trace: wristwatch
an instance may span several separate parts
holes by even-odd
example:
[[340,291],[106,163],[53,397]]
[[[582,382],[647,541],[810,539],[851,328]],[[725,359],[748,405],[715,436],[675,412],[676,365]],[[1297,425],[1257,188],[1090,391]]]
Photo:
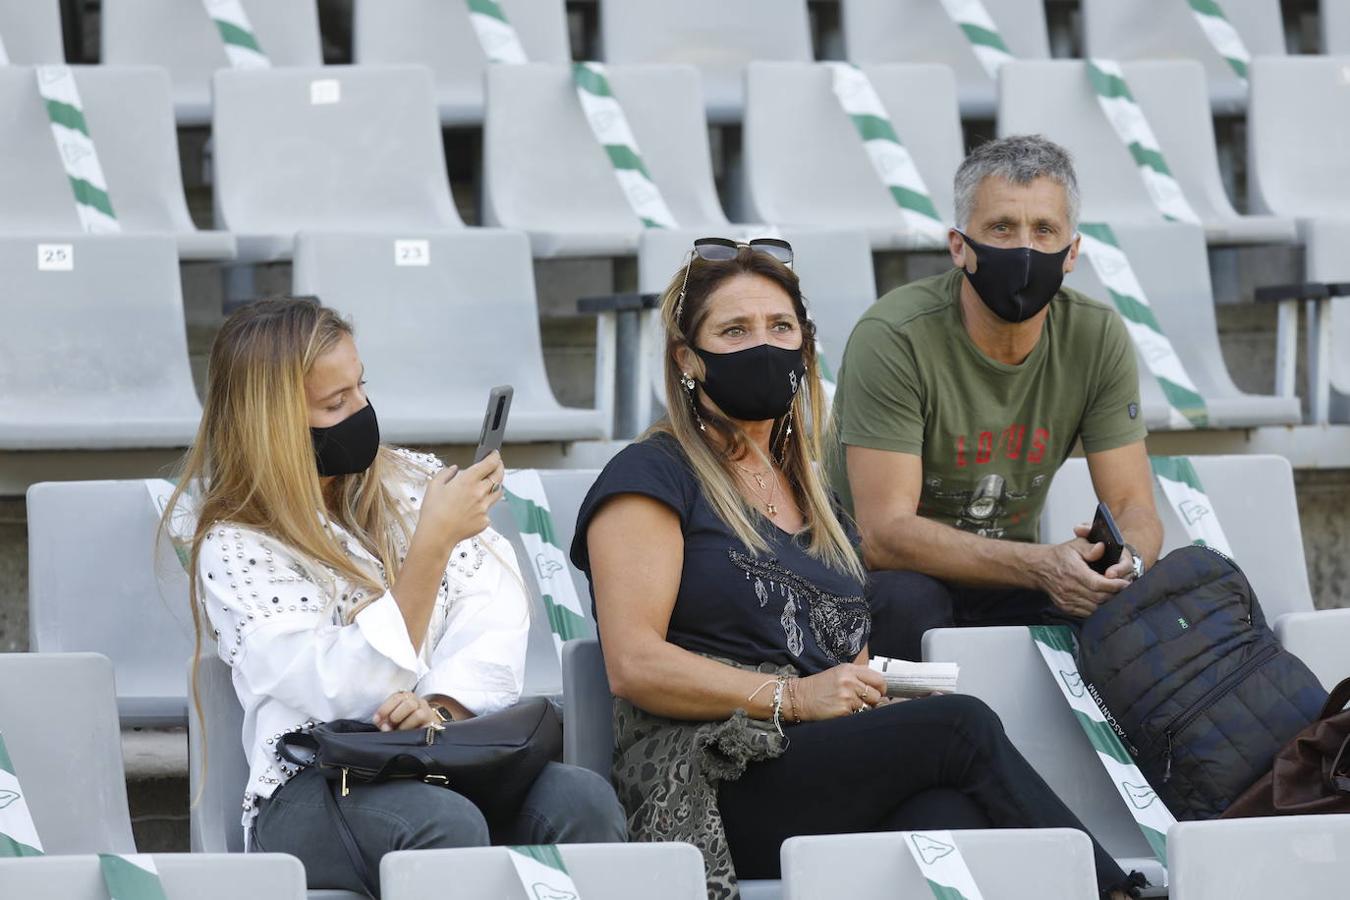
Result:
[[431,703],[431,708],[438,717],[442,725],[454,722],[453,717],[449,709],[443,705],[438,703]]
[[1130,543],[1126,543],[1122,546],[1129,553],[1131,557],[1132,566],[1131,581],[1136,580],[1142,576],[1144,569],[1144,565],[1141,557],[1136,549]]

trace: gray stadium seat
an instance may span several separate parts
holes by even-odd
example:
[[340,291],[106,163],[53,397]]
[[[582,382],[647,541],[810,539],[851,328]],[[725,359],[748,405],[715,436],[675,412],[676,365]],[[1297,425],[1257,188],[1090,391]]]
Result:
[[[47,854],[135,853],[135,847],[128,808],[112,663],[95,653],[54,654],[32,653],[0,653],[0,730],[23,789],[35,827]],[[6,890],[5,897],[21,897]]]
[[1273,628],[1282,646],[1303,660],[1316,675],[1328,691],[1342,680],[1350,676],[1350,662],[1347,658],[1345,648],[1350,645],[1350,609],[1331,609],[1312,612],[1287,613],[1274,622]]
[[[420,63],[432,68],[436,83],[436,97],[442,124],[456,126],[481,124],[484,116],[484,74],[489,65],[471,23],[467,3],[438,0],[357,0],[354,11],[353,56],[356,64]],[[499,0],[500,6],[517,33],[529,61],[564,65],[571,59],[564,0]]]
[[806,0],[684,0],[676,5],[663,0],[624,0],[599,3],[600,39],[604,60],[614,64],[692,64],[700,69],[708,118],[715,123],[739,122],[744,108],[744,67],[754,60],[809,62],[813,59],[809,18]]
[[[1147,192],[1138,167],[1108,121],[1089,82],[1085,62],[1058,60],[1009,64],[1002,72],[1000,89],[999,134],[1043,134],[1067,148],[1073,156],[1083,200],[1083,220],[1113,223],[1161,220],[1161,215]],[[1174,177],[1205,228],[1207,240],[1214,245],[1294,242],[1297,237],[1294,220],[1287,217],[1238,214],[1227,196],[1220,175],[1213,122],[1209,110],[1203,66],[1195,60],[1136,61],[1122,64],[1130,89],[1151,126]]]
[[1346,894],[1345,862],[1350,856],[1350,815],[1321,815],[1317,816],[1291,816],[1178,823],[1169,830],[1168,843],[1172,882],[1169,896],[1176,900],[1217,900],[1238,897],[1278,897],[1282,900],[1318,900]]
[[[635,253],[643,226],[621,191],[607,154],[592,133],[580,106],[569,67],[534,64],[492,66],[487,73],[487,111],[484,129],[484,214],[486,224],[528,231],[535,256],[626,256]],[[625,115],[651,176],[679,226],[714,232],[727,229],[727,220],[716,194],[704,115],[699,101],[698,74],[691,66],[610,66],[609,84]]]
[[[201,0],[103,0],[101,16],[102,63],[117,65],[149,64],[166,68],[173,83],[174,106],[179,124],[195,126],[211,123],[211,83],[213,72],[230,67],[219,32],[207,14]],[[241,0],[260,47],[274,66],[318,66],[323,63],[316,0]]]
[[[702,900],[707,897],[702,856],[692,845],[681,843],[562,844],[558,848],[579,895],[589,900],[627,900],[636,896],[648,900]],[[392,852],[383,858],[379,869],[383,900],[424,900],[429,897],[445,896],[445,886],[453,883],[455,900],[495,900],[526,895],[505,847],[483,847],[475,848]],[[542,900],[575,896],[537,888],[528,896]]]
[[1350,53],[1350,7],[1341,0],[1321,0],[1319,12],[1322,42],[1321,53],[1329,55],[1342,55]]
[[[116,667],[119,711],[125,725],[183,725],[188,710],[181,674],[181,661],[192,652],[193,642],[186,576],[168,542],[156,543],[159,515],[143,480],[46,482],[32,485],[27,492],[28,536],[29,647],[40,652],[96,651],[107,656]],[[81,547],[82,565],[72,565],[71,547]]]
[[[26,450],[186,447],[195,433],[200,412],[190,372],[176,252],[172,238],[165,236],[104,236],[62,235],[0,238],[0,270],[7,274],[3,293],[4,327],[0,327],[0,450]],[[40,253],[50,262],[58,257],[73,259],[70,271],[39,271]]]
[[[235,242],[228,233],[197,230],[191,219],[185,197],[167,75],[161,69],[146,67],[76,66],[73,71],[115,213],[125,233],[167,233],[175,236],[181,260],[223,260],[235,256]],[[0,233],[83,232],[70,184],[52,136],[51,125],[31,67],[0,67],[0,120],[7,122],[0,134]]]
[[[159,875],[167,900],[235,900],[241,896],[252,900],[305,900],[305,873],[299,859],[283,854],[220,855],[164,853],[148,855]],[[107,900],[108,892],[100,873],[100,862],[97,856],[81,855],[18,859],[0,859],[0,895],[27,900]]]
[[[1114,0],[1080,0],[1085,57],[1101,57],[1120,60],[1189,58],[1200,61],[1205,67],[1212,109],[1215,115],[1240,115],[1247,107],[1247,90],[1230,66],[1207,39],[1187,2],[1172,0],[1134,0],[1124,3]],[[1286,54],[1282,14],[1279,0],[1243,0],[1221,3],[1224,13],[1241,38],[1252,57]]]
[[[600,473],[598,469],[552,469],[539,472],[550,505],[558,545],[563,548],[564,553],[569,553],[574,536],[581,504]],[[589,598],[589,582],[585,575],[574,567],[569,565],[569,573],[572,578],[587,619],[593,623]]]
[[[966,118],[993,119],[996,111],[996,85],[976,56],[967,37],[953,21],[940,0],[841,0],[840,7],[846,59],[863,66],[885,63],[937,63],[953,68],[958,87],[961,115]],[[984,5],[1013,56],[1019,59],[1047,59],[1051,55],[1043,0],[998,0]]]
[[[754,62],[748,69],[744,138],[747,191],[754,219],[783,227],[804,226],[866,229],[875,250],[944,250],[945,244],[907,230],[900,208],[875,171],[855,127],[841,107],[832,88],[832,73],[826,65]],[[948,67],[929,64],[868,65],[864,68],[891,119],[899,140],[910,152],[939,213],[948,224],[953,220],[953,179],[964,155],[954,78]]]
[[[1156,224],[1136,223],[1112,226],[1116,236],[1152,306],[1155,315],[1206,402],[1210,428],[1240,428],[1299,424],[1302,416],[1298,397],[1244,394],[1232,382],[1219,343],[1203,232],[1198,226],[1159,220]],[[1158,384],[1141,355],[1137,360],[1140,380],[1142,413],[1151,430],[1167,429],[1167,406]],[[1064,283],[1110,305],[1110,298],[1087,259],[1081,255],[1074,270]]]
[[[294,268],[295,292],[314,295],[353,319],[362,356],[376,384],[372,391],[384,436],[395,442],[469,444],[478,438],[487,394],[493,385],[513,384],[515,391],[507,437],[510,442],[569,441],[606,437],[609,410],[563,408],[555,401],[544,367],[528,241],[518,233],[484,229],[426,233],[413,228],[386,236],[306,233],[299,237]],[[398,265],[395,258],[397,240],[426,241],[427,265]]]
[[[958,830],[951,833],[974,880],[985,896],[1009,900],[1080,900],[1098,895],[1092,845],[1087,835],[1077,829],[1043,829]],[[929,883],[910,854],[904,833],[881,833],[799,836],[782,843],[783,900],[817,900],[824,897],[848,897],[852,900],[893,900],[900,897],[921,898],[932,894]]]
[[238,237],[241,260],[270,261],[289,257],[296,232],[303,230],[365,232],[458,230],[463,225],[451,196],[429,70],[419,66],[365,66],[257,71],[222,70],[215,76],[216,219]]
[[11,65],[55,64],[65,62],[60,13],[61,0],[0,0],[0,37]]
[[[1287,459],[1275,455],[1190,456],[1237,561],[1247,575],[1269,623],[1286,613],[1310,612],[1314,606],[1307,573],[1291,465]],[[1071,540],[1073,525],[1091,521],[1097,502],[1084,458],[1068,459],[1051,484],[1041,524],[1041,540],[1049,544]],[[1164,527],[1164,554],[1191,542],[1173,509],[1155,486],[1155,502]]]

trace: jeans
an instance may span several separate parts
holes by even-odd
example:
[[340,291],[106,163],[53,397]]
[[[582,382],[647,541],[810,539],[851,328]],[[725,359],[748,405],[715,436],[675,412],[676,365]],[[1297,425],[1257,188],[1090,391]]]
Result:
[[[626,818],[609,783],[597,774],[578,767],[549,762],[530,789],[518,815],[512,821],[489,823],[469,800],[447,788],[410,780],[351,785],[349,795],[340,799],[339,803],[371,873],[377,873],[382,855],[395,850],[484,846],[491,844],[535,844],[621,842],[626,840]],[[254,827],[253,846],[260,851],[292,854],[304,864],[310,889],[340,889],[362,892],[360,882],[339,838],[322,793],[332,788],[316,769],[304,769],[261,805]]]

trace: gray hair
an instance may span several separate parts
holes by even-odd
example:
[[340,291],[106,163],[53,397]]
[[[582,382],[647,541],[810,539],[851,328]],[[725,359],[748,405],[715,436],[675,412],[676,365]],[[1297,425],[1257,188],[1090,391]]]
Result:
[[954,183],[954,203],[957,228],[964,231],[968,228],[978,187],[985,178],[994,176],[1003,178],[1015,185],[1025,185],[1041,177],[1049,178],[1064,187],[1070,231],[1077,231],[1080,202],[1079,190],[1070,155],[1064,148],[1040,135],[1016,135],[986,142],[971,152],[958,169]]

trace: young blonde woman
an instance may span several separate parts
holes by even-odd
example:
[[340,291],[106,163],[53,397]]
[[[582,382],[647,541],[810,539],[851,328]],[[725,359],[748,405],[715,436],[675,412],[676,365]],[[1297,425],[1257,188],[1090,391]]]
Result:
[[[251,766],[242,805],[252,849],[294,854],[305,864],[311,888],[362,889],[325,806],[326,783],[317,771],[290,766],[277,751],[281,734],[337,718],[366,718],[384,730],[422,728],[434,722],[486,714],[512,706],[521,694],[529,616],[526,596],[511,546],[488,526],[488,510],[501,497],[502,463],[497,453],[464,470],[445,468],[432,456],[381,446],[376,412],[366,395],[364,373],[350,326],[333,311],[305,298],[255,302],[228,317],[212,347],[202,422],[178,483],[201,485],[190,555],[194,617],[204,613],[244,709],[243,745]],[[587,771],[551,762],[535,782],[515,820],[489,823],[471,802],[447,788],[407,780],[352,786],[340,803],[371,873],[388,850],[485,845],[491,840],[525,844],[624,840],[622,815],[609,784]]]
[[[615,780],[634,840],[687,840],[705,853],[711,898],[735,895],[735,877],[779,877],[779,844],[792,835],[924,828],[1082,826],[1009,742],[996,715],[977,698],[955,695],[892,703],[884,697],[885,681],[867,667],[870,620],[853,530],[839,520],[818,471],[824,420],[813,332],[785,242],[701,239],[663,296],[667,419],[610,461],[582,505],[571,556],[588,574],[616,712]],[[1103,893],[1126,890],[1130,880],[1098,845],[1097,872]]]

